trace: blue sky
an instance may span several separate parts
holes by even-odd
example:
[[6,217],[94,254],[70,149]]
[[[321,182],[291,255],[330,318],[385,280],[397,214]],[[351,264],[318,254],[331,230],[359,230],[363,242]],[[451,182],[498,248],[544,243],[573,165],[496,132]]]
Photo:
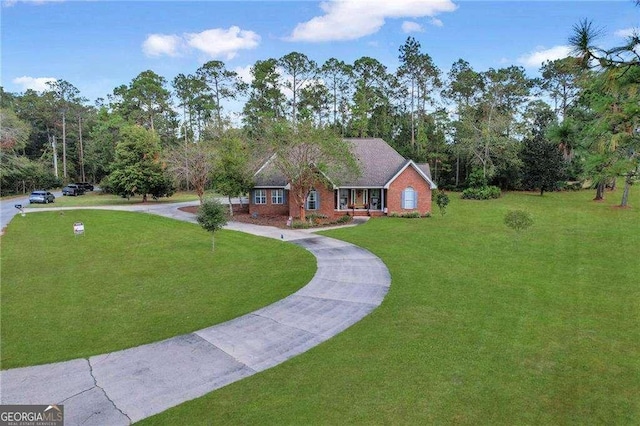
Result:
[[64,79],[76,86],[89,101],[106,96],[117,86],[128,83],[143,70],[151,69],[170,81],[179,73],[190,74],[208,60],[217,59],[247,78],[249,68],[257,60],[280,57],[292,51],[302,52],[320,64],[332,56],[349,63],[363,56],[375,57],[394,72],[398,64],[398,49],[409,36],[415,37],[443,72],[447,72],[452,63],[463,57],[478,71],[515,65],[524,66],[531,75],[536,75],[541,61],[565,56],[572,26],[587,17],[604,30],[600,43],[606,47],[623,42],[622,35],[640,26],[640,9],[630,0],[586,1],[499,1],[411,0],[279,1],[129,1],[1,0],[1,84],[7,92],[22,92],[28,88],[41,89],[46,79]]

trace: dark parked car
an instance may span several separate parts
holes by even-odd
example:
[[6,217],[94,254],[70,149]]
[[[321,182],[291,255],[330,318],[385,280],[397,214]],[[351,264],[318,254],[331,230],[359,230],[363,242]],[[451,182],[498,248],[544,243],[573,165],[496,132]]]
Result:
[[29,197],[29,202],[32,203],[53,203],[55,199],[55,196],[51,193],[47,191],[41,190],[36,190],[31,193]]
[[64,195],[68,195],[73,196],[82,195],[85,193],[85,189],[81,187],[76,184],[69,184],[62,189],[62,194]]
[[86,190],[84,191],[94,191],[94,185],[88,182],[77,182],[74,184]]

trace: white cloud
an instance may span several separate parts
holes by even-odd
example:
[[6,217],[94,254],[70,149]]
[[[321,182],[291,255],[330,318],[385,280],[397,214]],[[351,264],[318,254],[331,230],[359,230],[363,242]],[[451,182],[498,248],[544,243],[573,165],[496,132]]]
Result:
[[234,70],[238,75],[241,80],[246,83],[250,85],[253,80],[253,76],[251,73],[251,65],[248,65],[244,67],[236,67]]
[[259,45],[261,38],[258,34],[252,31],[243,30],[236,26],[225,29],[218,28],[205,30],[199,33],[186,33],[182,35],[168,34],[152,34],[143,42],[142,47],[144,53],[149,56],[170,56],[175,57],[185,53],[189,49],[194,49],[204,53],[211,58],[223,58],[228,60],[234,58],[240,50],[247,49],[253,49]]
[[172,56],[178,56],[182,44],[182,40],[179,36],[175,35],[151,34],[143,43],[142,48],[145,54],[149,56],[159,56],[163,55]]
[[618,37],[625,38],[633,36],[635,34],[640,34],[640,29],[632,27],[630,28],[621,29],[616,31],[615,31],[614,35]]
[[56,3],[65,1],[67,0],[2,0],[2,6],[5,7],[10,7],[20,2],[29,4],[34,5],[40,5],[48,3]]
[[432,18],[430,22],[433,25],[438,27],[442,27],[444,26],[443,22],[439,19],[435,18]]
[[411,21],[404,21],[402,24],[402,31],[405,33],[419,32],[423,32],[424,28],[419,23]]
[[49,90],[49,88],[46,83],[55,81],[58,79],[51,77],[40,77],[36,78],[27,76],[23,76],[14,79],[11,81],[15,84],[22,86],[23,90],[27,90],[29,89],[41,92]]
[[538,68],[545,62],[564,58],[571,55],[572,47],[564,45],[560,45],[548,49],[538,48],[537,50],[521,56],[518,58],[518,62],[528,68]]
[[252,31],[242,30],[238,26],[233,26],[228,29],[211,29],[198,33],[194,33],[184,34],[188,45],[205,53],[212,58],[218,58],[223,57],[228,60],[234,58],[239,50],[248,49],[253,49],[259,45],[261,38],[258,34]]
[[290,41],[304,41],[313,42],[347,40],[354,40],[377,32],[384,24],[386,19],[411,18],[418,18],[427,16],[432,17],[438,13],[454,11],[457,7],[451,0],[396,0],[392,1],[374,0],[331,0],[319,4],[325,14],[313,18],[296,26],[289,38]]

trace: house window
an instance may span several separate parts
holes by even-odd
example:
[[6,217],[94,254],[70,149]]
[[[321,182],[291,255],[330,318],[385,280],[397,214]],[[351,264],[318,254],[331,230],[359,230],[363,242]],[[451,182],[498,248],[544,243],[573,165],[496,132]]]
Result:
[[307,196],[306,209],[309,210],[317,210],[319,204],[318,199],[318,195],[317,190],[313,189],[309,192],[308,198]]
[[284,190],[282,189],[275,189],[271,190],[271,203],[274,204],[283,204],[284,202],[284,195],[283,197]]
[[380,189],[371,189],[370,194],[371,199],[370,208],[373,210],[379,210],[380,208]]
[[407,187],[402,193],[402,209],[413,209],[417,208],[417,194],[412,187]]
[[254,192],[254,204],[266,204],[266,190],[262,189],[256,189]]
[[339,206],[341,210],[344,210],[348,208],[350,194],[350,190],[348,189],[340,189],[339,192]]

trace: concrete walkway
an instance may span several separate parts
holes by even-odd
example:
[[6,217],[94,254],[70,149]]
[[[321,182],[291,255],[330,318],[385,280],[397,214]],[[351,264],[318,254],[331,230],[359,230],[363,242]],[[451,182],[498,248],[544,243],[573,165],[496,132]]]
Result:
[[[287,298],[239,318],[185,335],[117,352],[53,364],[0,371],[0,403],[5,404],[64,404],[66,425],[127,425],[281,363],[313,347],[339,333],[360,320],[380,305],[389,288],[391,280],[388,270],[381,260],[369,252],[352,244],[302,231],[230,222],[227,229],[288,241],[309,250],[317,259],[317,273],[307,285]],[[120,207],[110,209],[143,211],[193,222],[195,216],[176,210],[179,205]]]

